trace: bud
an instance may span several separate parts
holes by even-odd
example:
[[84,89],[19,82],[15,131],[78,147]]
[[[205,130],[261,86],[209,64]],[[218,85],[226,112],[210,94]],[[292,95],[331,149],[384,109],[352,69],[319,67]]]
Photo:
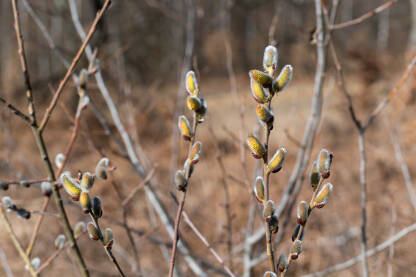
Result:
[[196,96],[198,93],[198,85],[196,77],[194,71],[188,71],[186,75],[186,89],[188,93],[188,94]]
[[87,70],[86,69],[82,69],[80,73],[79,79],[80,85],[81,88],[85,89],[87,84],[89,75]]
[[[292,241],[296,241],[294,240],[298,239],[299,232],[301,228],[301,225],[299,224],[297,224],[294,229],[292,233]],[[304,233],[305,227],[304,229],[303,227],[302,232],[299,237],[299,240],[303,240]]]
[[[40,266],[41,262],[40,258],[38,257],[36,257],[31,260],[31,265],[34,270],[37,271]],[[25,267],[26,270],[29,270],[29,268],[27,264]]]
[[88,222],[87,227],[88,232],[90,239],[95,240],[99,240],[100,236],[98,230],[92,222]]
[[314,161],[311,167],[310,174],[310,182],[313,189],[313,190],[317,190],[316,189],[319,183],[321,178],[321,174],[319,172],[317,166],[317,161]]
[[328,201],[329,199],[330,193],[331,193],[333,189],[333,185],[330,183],[326,183],[318,193],[313,201],[313,207],[320,208],[324,207]]
[[185,191],[186,189],[187,182],[185,178],[184,174],[182,170],[178,170],[175,175],[175,184],[177,189],[181,191]]
[[290,249],[290,257],[292,260],[296,260],[300,254],[302,250],[302,242],[299,240],[295,240],[292,245]]
[[332,161],[332,154],[330,154],[328,150],[324,149],[323,149],[319,152],[317,160],[317,167],[318,171],[324,179],[328,178],[330,174],[330,168]]
[[195,164],[199,161],[200,157],[200,154],[202,150],[202,143],[198,141],[199,142],[194,143],[193,147],[192,148],[191,154],[189,160],[190,158],[191,163]]
[[102,204],[101,200],[98,196],[94,196],[94,197],[91,204],[91,211],[94,217],[96,218],[100,218],[102,215]]
[[78,222],[75,226],[73,230],[74,230],[74,237],[77,238],[83,233],[86,231],[86,226],[84,222],[83,221],[79,221],[81,222]]
[[97,177],[101,179],[107,179],[107,171],[109,164],[109,159],[105,157],[98,162],[98,163],[96,167],[95,172],[96,177]]
[[287,258],[285,254],[282,254],[279,256],[277,268],[280,272],[284,272],[282,271],[286,270],[288,262],[287,263]]
[[71,178],[70,174],[66,172],[61,175],[61,178],[60,178],[64,188],[66,191],[70,196],[70,198],[74,200],[74,201],[78,201],[81,191],[81,189],[78,183],[73,179]]
[[267,166],[267,174],[274,173],[275,173],[281,170],[285,157],[287,151],[284,147],[280,147],[276,152],[269,162]]
[[197,111],[201,106],[201,102],[199,98],[195,96],[188,96],[187,99],[187,106],[190,110],[195,111]]
[[250,70],[249,72],[249,76],[264,87],[269,87],[272,83],[273,79],[271,78],[273,77],[268,74],[258,70]]
[[277,67],[278,59],[278,53],[276,47],[270,45],[265,48],[265,50],[263,60],[263,65],[264,69],[268,74],[273,75],[274,72]]
[[297,207],[297,222],[302,225],[305,225],[306,222],[308,217],[309,211],[309,204],[305,201],[300,201]]
[[104,232],[104,236],[103,240],[105,247],[107,247],[111,249],[113,242],[113,232],[111,228],[106,228]]
[[54,244],[56,249],[62,249],[64,247],[66,239],[64,235],[62,234],[60,234],[60,236],[59,234],[55,240]]
[[9,196],[4,196],[2,199],[2,203],[5,209],[6,208],[8,210],[12,210],[16,209],[16,206],[13,201]]
[[41,190],[43,195],[46,196],[50,196],[52,193],[52,184],[49,182],[42,182],[41,185]]
[[254,191],[256,198],[259,202],[264,204],[265,200],[265,187],[263,178],[260,176],[259,175],[256,179],[254,189]]
[[192,136],[193,136],[192,133],[190,124],[186,117],[183,115],[181,115],[178,119],[178,126],[182,136],[184,140],[186,140],[190,141]]
[[87,191],[91,189],[94,183],[94,178],[91,173],[87,172],[84,172],[81,179],[81,183],[80,184],[82,189],[87,190]]
[[82,208],[83,212],[87,214],[90,211],[91,207],[91,203],[89,195],[87,191],[82,191],[80,195],[80,197],[79,201]]
[[82,99],[80,99],[80,108],[83,109],[87,107],[90,102],[90,98],[86,95],[82,96]]
[[65,155],[62,153],[60,153],[56,155],[55,160],[55,164],[57,168],[61,168],[63,164],[64,158],[65,160]]
[[196,110],[196,115],[198,122],[198,123],[202,123],[206,114],[207,108],[207,102],[204,97],[200,97],[202,98],[199,98],[201,104],[198,110]]
[[25,209],[23,208],[16,208],[15,211],[19,217],[23,218],[24,219],[30,219],[31,215],[31,213]]
[[265,149],[263,145],[255,135],[251,134],[249,134],[247,138],[247,143],[251,151],[253,157],[257,159],[258,159],[262,158],[265,154]]
[[263,277],[277,277],[277,276],[274,272],[268,271],[264,273]]
[[270,232],[274,234],[278,232],[278,223],[279,223],[278,219],[276,215],[272,215],[271,219],[268,223],[269,228]]
[[267,108],[266,105],[262,104],[258,104],[256,108],[256,113],[259,120],[265,123],[269,124],[273,123],[274,117],[272,111]]
[[184,169],[186,173],[187,171],[187,175],[186,178],[190,178],[194,170],[194,164],[188,159],[187,159],[184,164]]
[[292,78],[293,71],[293,67],[290,65],[285,65],[276,79],[273,83],[272,86],[272,94],[277,93],[285,89],[285,88],[290,82]]
[[272,220],[272,216],[273,216],[275,211],[274,202],[272,200],[268,200],[265,204],[263,210],[263,216],[266,222],[270,222]]
[[256,102],[262,104],[266,103],[269,99],[269,94],[260,83],[256,82],[254,79],[250,79],[250,83],[252,95]]

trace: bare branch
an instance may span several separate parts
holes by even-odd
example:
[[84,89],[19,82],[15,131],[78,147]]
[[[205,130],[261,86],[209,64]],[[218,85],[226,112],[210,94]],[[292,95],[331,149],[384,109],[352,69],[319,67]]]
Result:
[[340,29],[351,26],[361,23],[366,20],[379,13],[388,8],[396,2],[399,0],[390,0],[378,7],[364,14],[359,17],[352,20],[330,26],[330,30],[335,30]]
[[[403,229],[397,233],[389,239],[382,243],[371,249],[366,251],[365,256],[369,257],[389,247],[396,242],[410,233],[416,230],[416,223]],[[359,255],[344,262],[333,266],[319,272],[311,273],[312,274],[303,275],[303,277],[316,277],[325,276],[331,273],[343,270],[363,260],[363,254]]]

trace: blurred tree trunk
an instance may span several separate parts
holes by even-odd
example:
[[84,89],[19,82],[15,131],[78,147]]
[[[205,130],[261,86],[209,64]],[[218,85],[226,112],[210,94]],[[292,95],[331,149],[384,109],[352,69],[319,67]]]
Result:
[[249,22],[248,17],[250,13],[249,10],[246,10],[244,5],[235,4],[231,6],[230,13],[230,33],[231,47],[233,50],[233,57],[235,68],[240,69],[245,69],[249,68],[249,65],[247,55],[247,22]]
[[381,52],[385,51],[388,45],[389,35],[389,30],[390,22],[389,17],[390,13],[390,9],[386,9],[378,15],[378,20],[377,41],[377,50]]
[[414,52],[416,48],[416,0],[410,0],[411,12],[411,29],[409,34],[409,38],[407,50],[409,52]]

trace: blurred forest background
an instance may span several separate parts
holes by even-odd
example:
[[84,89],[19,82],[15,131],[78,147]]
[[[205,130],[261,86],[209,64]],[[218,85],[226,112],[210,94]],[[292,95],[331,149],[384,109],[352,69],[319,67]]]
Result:
[[[268,264],[264,260],[247,268],[244,246],[245,239],[263,228],[261,211],[251,192],[257,165],[246,149],[240,150],[240,139],[245,140],[246,134],[259,129],[249,83],[248,70],[261,69],[264,49],[269,43],[277,46],[279,53],[279,68],[288,63],[294,67],[293,80],[287,89],[274,101],[275,127],[270,144],[272,152],[283,145],[288,151],[283,170],[271,178],[271,194],[277,205],[285,190],[296,160],[310,111],[316,65],[316,22],[314,1],[298,0],[155,0],[125,1],[115,0],[101,21],[90,43],[96,51],[103,78],[141,162],[149,173],[153,169],[153,188],[173,219],[177,207],[171,196],[176,193],[172,181],[173,172],[185,161],[186,145],[178,136],[176,117],[184,112],[184,74],[191,69],[197,74],[202,95],[208,100],[208,112],[205,122],[198,127],[197,139],[203,143],[203,153],[192,178],[185,210],[196,226],[237,276],[262,276]],[[93,171],[98,160],[105,155],[116,168],[110,181],[97,181],[92,193],[102,197],[105,217],[101,220],[115,231],[114,253],[128,276],[165,276],[169,267],[170,237],[142,186],[127,207],[126,214],[137,246],[139,271],[124,228],[119,193],[124,197],[142,182],[116,141],[122,140],[97,84],[92,77],[88,84],[88,93],[94,106],[108,122],[116,137],[112,139],[97,119],[92,107],[88,107],[82,115],[79,134],[65,169],[75,174],[79,171]],[[350,116],[346,99],[337,84],[337,72],[328,49],[323,92],[322,117],[311,152],[311,161],[323,147],[335,154],[330,181],[335,188],[326,208],[314,214],[308,226],[302,255],[290,268],[289,276],[302,276],[345,261],[360,254],[360,225],[361,221],[359,169],[358,133]],[[387,2],[393,4],[358,24],[332,31],[332,37],[358,117],[365,119],[398,82],[416,50],[416,0],[340,0],[334,24],[355,19]],[[416,169],[416,81],[413,74],[366,133],[367,161],[367,227],[368,249],[375,247],[403,229],[416,223],[416,207],[411,200]],[[37,111],[42,115],[67,69],[57,53],[70,62],[82,43],[73,21],[70,4],[75,2],[83,28],[86,32],[104,1],[98,0],[19,1],[21,25]],[[41,179],[45,174],[30,128],[3,105],[0,109],[0,181]],[[4,0],[0,2],[0,96],[26,112],[25,88],[20,68],[11,2]],[[416,232],[410,233],[368,259],[371,276],[416,276],[414,252]],[[64,151],[72,132],[72,120],[78,101],[76,84],[70,80],[44,134],[51,158]],[[180,233],[192,255],[209,276],[227,276],[221,265],[188,226],[182,222]],[[64,231],[56,218],[55,204],[51,203],[40,230],[38,241],[32,255],[44,261],[54,252],[54,239]],[[85,236],[79,239],[80,248],[92,276],[118,276],[100,246]],[[27,276],[24,265],[5,231],[0,231],[0,276]],[[19,205],[31,211],[41,210],[43,197],[37,184],[28,188],[12,186],[0,196],[8,195]],[[78,276],[70,252],[65,251],[42,272],[44,276]],[[9,219],[23,246],[29,242],[38,214],[33,213],[31,219],[23,220],[8,212]],[[296,215],[291,211],[287,229],[279,231],[283,236],[275,248],[278,255],[289,250]],[[71,225],[89,220],[62,192]],[[195,276],[183,254],[178,253],[177,276]],[[361,274],[360,262],[336,273],[330,276],[357,276]],[[263,238],[251,246],[249,260],[253,261],[265,251]],[[311,191],[306,177],[295,200],[310,200]],[[90,63],[85,54],[75,70],[77,74]],[[54,49],[34,19],[42,22],[54,45]],[[232,228],[232,254],[228,253]],[[226,203],[230,206],[231,218],[227,216]],[[326,0],[324,4],[330,8],[334,1]],[[309,173],[309,162],[304,175]]]

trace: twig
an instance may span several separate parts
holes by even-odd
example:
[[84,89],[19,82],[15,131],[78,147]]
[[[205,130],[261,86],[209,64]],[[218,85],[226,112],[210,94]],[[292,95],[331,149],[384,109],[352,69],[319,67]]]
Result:
[[[170,263],[169,272],[168,276],[171,277],[173,276],[173,271],[175,264],[175,258],[178,240],[179,240],[179,230],[180,222],[186,198],[187,192],[187,187],[189,187],[189,183],[190,175],[189,173],[191,169],[191,164],[190,162],[185,171],[186,187],[182,194],[182,197],[179,203],[175,220],[174,229],[173,244]],[[198,123],[195,112],[193,112],[193,119],[192,130],[191,132],[192,136],[190,141],[189,146],[187,157],[189,159],[192,153],[192,148],[194,144]]]
[[32,277],[37,277],[38,275],[35,271],[28,256],[26,254],[20,243],[11,226],[9,221],[4,213],[4,211],[3,207],[0,207],[0,218],[5,226],[8,233],[11,238],[14,245],[16,249],[28,268],[30,273]]
[[64,77],[61,81],[53,98],[49,106],[48,107],[39,127],[39,131],[42,132],[46,125],[49,119],[51,114],[54,109],[65,86],[71,76],[85,49],[96,30],[98,23],[104,14],[111,4],[111,0],[106,0],[103,5],[101,9],[97,14],[90,28],[88,33],[76,55],[73,59]]
[[[408,234],[416,230],[416,223],[403,229],[397,233],[389,239],[373,248],[366,251],[365,256],[369,257],[387,248]],[[303,277],[318,277],[327,275],[331,273],[343,270],[363,260],[363,254],[359,255],[343,263],[337,264],[319,272],[311,273],[312,274],[303,275]]]
[[138,191],[144,187],[145,183],[149,182],[152,178],[154,174],[155,170],[155,168],[153,168],[141,182],[129,193],[127,197],[126,196],[122,202],[122,206],[127,206],[130,201],[131,201]]
[[394,130],[393,129],[390,133],[391,140],[393,145],[396,159],[398,162],[400,166],[405,183],[411,202],[412,205],[416,213],[416,195],[413,183],[411,179],[408,167],[402,155],[401,148],[396,134]]
[[49,203],[50,197],[46,196],[48,197],[44,197],[44,201],[42,207],[42,212],[36,223],[33,233],[28,246],[26,250],[26,255],[30,258],[32,251],[38,235],[44,214],[47,209]]
[[[309,204],[308,218],[309,220],[310,215],[313,210],[313,202],[323,183],[325,179],[322,176],[316,188],[313,193]],[[301,240],[301,238],[303,235],[304,229],[306,224],[302,224],[294,241],[297,240]],[[282,276],[285,276],[288,269],[292,261],[293,261],[292,257],[293,256],[289,254],[288,256],[288,260],[287,265],[284,270],[282,274]]]
[[[128,135],[119,116],[117,108],[104,82],[99,68],[98,67],[95,75],[94,75],[101,93],[109,109],[112,118],[117,129],[121,136],[124,146],[126,149],[130,162],[139,176],[144,179],[147,175],[138,161],[137,155],[135,151]],[[158,215],[170,237],[173,238],[174,232],[172,221],[158,196],[154,191],[151,181],[145,183],[144,189],[147,197]],[[195,260],[190,254],[188,247],[180,240],[178,243],[178,249],[184,256],[184,258],[193,272],[199,276],[207,276]],[[85,38],[85,34],[80,23],[74,0],[68,0],[72,18],[78,34],[83,39]],[[86,54],[90,60],[92,56],[92,52],[90,46],[86,46]]]
[[[68,70],[70,64],[64,57],[55,44],[51,36],[48,32],[45,26],[42,22],[38,16],[33,10],[27,0],[22,0],[23,3],[26,10],[33,19],[41,31],[41,32],[47,41],[50,48],[56,55],[58,58],[64,65]],[[112,133],[108,123],[100,111],[95,105],[93,99],[90,98],[89,106],[91,107],[94,114],[104,129],[106,133],[117,145],[120,149],[124,156],[126,151],[117,137]],[[74,83],[76,84],[78,83],[78,79],[73,72],[72,76]],[[88,46],[86,50],[88,56]],[[85,39],[85,34],[84,37]]]
[[235,275],[230,268],[229,269],[223,260],[215,250],[209,243],[207,240],[200,232],[196,227],[190,220],[186,212],[183,212],[183,216],[184,220],[188,225],[194,232],[198,237],[210,251],[221,265],[222,265],[224,269],[231,277],[235,277]]
[[[125,202],[123,200],[122,205],[122,220],[124,228],[133,251],[135,265],[134,270],[140,274],[137,275],[142,276],[138,251],[132,233],[129,229],[128,227],[127,214],[126,207],[123,203]],[[116,193],[118,200],[118,201],[122,201],[123,198],[119,189],[119,186],[115,183],[113,174],[110,174],[110,182],[114,189]]]
[[[361,194],[361,211],[362,215],[361,232],[361,248],[363,253],[366,253],[367,246],[366,231],[366,206],[367,190],[366,161],[366,157],[364,139],[364,134],[379,112],[389,103],[392,98],[403,85],[412,71],[416,63],[416,54],[412,59],[399,81],[386,97],[385,97],[368,117],[364,124],[358,119],[352,102],[352,99],[346,87],[343,76],[342,68],[336,53],[330,33],[328,39],[332,56],[337,69],[338,83],[346,98],[348,103],[348,108],[352,119],[359,133],[358,139],[358,143],[360,155],[360,172]],[[364,255],[362,260],[363,262],[363,275],[368,277],[368,268],[366,255]],[[325,8],[324,10],[327,26],[331,25],[330,24]]]
[[330,30],[335,30],[340,29],[354,25],[361,23],[367,19],[379,13],[388,8],[396,2],[399,0],[390,0],[385,3],[374,9],[364,14],[357,18],[342,23],[336,24],[334,24],[330,26]]
[[[184,96],[185,86],[185,80],[186,74],[189,70],[191,65],[192,56],[194,51],[195,35],[195,8],[193,0],[186,0],[185,3],[186,4],[185,9],[187,11],[186,30],[186,37],[185,52],[183,58],[181,71],[180,76],[180,81],[178,89],[174,115],[173,116],[173,123],[171,164],[171,179],[172,181],[177,167],[178,157],[178,153],[179,137],[178,128],[176,128],[177,119],[180,115],[183,109]],[[172,190],[176,188],[171,187]]]
[[6,255],[1,246],[0,247],[0,259],[2,263],[4,269],[6,273],[7,277],[14,277],[9,265],[7,259]]
[[42,178],[44,179],[28,180],[20,180],[4,181],[0,181],[0,187],[3,186],[13,185],[28,186],[35,184],[41,183],[50,179],[46,178]]
[[[18,52],[20,57],[22,70],[25,78],[26,94],[28,105],[28,111],[31,122],[31,128],[35,138],[38,150],[43,161],[48,174],[49,181],[52,182],[56,181],[55,176],[41,131],[37,124],[33,105],[32,92],[29,74],[27,68],[26,56],[25,56],[23,40],[20,29],[19,15],[17,7],[16,0],[12,0],[13,13],[14,17],[14,22],[19,48]],[[73,245],[72,249],[77,261],[77,263],[83,277],[88,277],[89,274],[76,242],[73,236],[73,233],[63,205],[58,186],[55,184],[53,187],[53,193],[56,205],[58,209],[60,217],[64,224],[64,228],[67,238],[71,241]]]
[[7,102],[4,98],[0,97],[0,102],[3,104],[15,114],[24,120],[26,123],[31,124],[31,119],[26,115],[18,109],[11,104]]
[[[393,277],[393,267],[394,249],[394,244],[391,244],[389,247],[388,263],[388,267],[387,265],[388,271],[387,276],[389,277]],[[395,226],[397,219],[397,214],[396,209],[393,205],[391,210],[392,214],[392,218],[391,227],[391,231],[390,229],[391,236],[393,236],[395,232]]]
[[104,237],[102,233],[101,229],[99,225],[98,220],[90,211],[89,213],[94,225],[96,228],[98,232],[99,238],[103,246],[105,251],[109,258],[113,263],[118,271],[120,275],[120,276],[124,277],[125,275],[122,270],[119,264],[114,256],[112,252],[111,247],[106,246],[104,241]]

